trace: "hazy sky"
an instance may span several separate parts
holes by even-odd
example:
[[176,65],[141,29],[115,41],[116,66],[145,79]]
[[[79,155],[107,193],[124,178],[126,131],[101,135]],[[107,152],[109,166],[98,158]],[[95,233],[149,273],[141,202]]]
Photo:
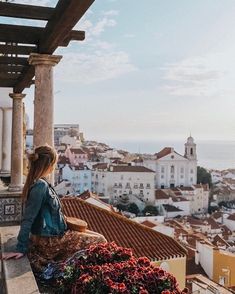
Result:
[[[96,0],[89,11],[75,28],[86,30],[86,42],[72,42],[69,47],[56,51],[64,56],[61,62],[55,69],[55,123],[79,123],[87,139],[112,140],[156,140],[167,139],[184,140],[191,132],[196,139],[235,140],[235,0],[230,0]],[[33,87],[25,100],[27,111],[32,122],[33,106]],[[46,4],[53,5],[56,1],[42,1],[18,0],[19,3]],[[32,22],[36,25],[42,25],[38,22]]]

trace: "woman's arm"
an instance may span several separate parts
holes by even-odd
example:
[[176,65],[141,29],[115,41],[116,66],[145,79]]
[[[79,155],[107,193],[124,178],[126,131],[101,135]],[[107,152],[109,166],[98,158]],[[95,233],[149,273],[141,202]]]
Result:
[[27,199],[23,218],[18,236],[17,240],[18,240],[17,246],[16,247],[16,251],[19,253],[25,254],[27,252],[29,243],[29,233],[30,235],[32,225],[39,212],[44,201],[46,197],[46,193],[48,189],[48,185],[45,181],[41,181],[39,180],[38,182],[34,184],[30,191],[28,199]]

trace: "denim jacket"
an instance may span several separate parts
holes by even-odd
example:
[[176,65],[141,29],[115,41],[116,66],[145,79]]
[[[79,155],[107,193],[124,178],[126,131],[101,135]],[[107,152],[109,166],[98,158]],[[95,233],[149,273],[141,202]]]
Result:
[[32,185],[25,206],[24,214],[19,233],[17,238],[18,242],[16,248],[17,252],[25,253],[28,251],[29,239],[30,233],[41,236],[62,236],[67,228],[61,208],[61,204],[59,199],[55,191],[45,179],[39,179],[36,183]]

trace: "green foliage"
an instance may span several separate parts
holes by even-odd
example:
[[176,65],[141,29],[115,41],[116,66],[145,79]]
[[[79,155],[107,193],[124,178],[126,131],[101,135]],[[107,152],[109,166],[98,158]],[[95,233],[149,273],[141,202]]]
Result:
[[130,203],[128,206],[128,212],[136,214],[136,215],[140,212],[138,206],[134,203]]
[[213,186],[212,185],[212,180],[211,175],[205,168],[198,166],[197,169],[197,183],[200,184],[209,184],[209,187]]
[[116,206],[119,211],[127,211],[127,206],[119,203],[120,204],[116,204],[118,205]]
[[151,205],[147,205],[144,209],[143,212],[144,214],[148,214],[153,216],[157,216],[159,213],[157,207]]

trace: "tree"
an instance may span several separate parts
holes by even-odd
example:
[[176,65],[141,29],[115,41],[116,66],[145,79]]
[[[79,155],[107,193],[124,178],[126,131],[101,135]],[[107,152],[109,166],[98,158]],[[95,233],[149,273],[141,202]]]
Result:
[[144,208],[143,213],[145,214],[149,214],[155,216],[157,216],[159,214],[158,210],[156,206],[148,205]]
[[197,169],[197,183],[200,184],[209,184],[209,187],[213,186],[212,185],[212,180],[211,175],[205,168],[198,166]]
[[126,211],[127,210],[127,206],[119,203],[120,204],[116,204],[118,205],[116,206],[119,211]]
[[134,203],[130,203],[128,206],[128,212],[136,214],[136,215],[140,212],[138,206]]

